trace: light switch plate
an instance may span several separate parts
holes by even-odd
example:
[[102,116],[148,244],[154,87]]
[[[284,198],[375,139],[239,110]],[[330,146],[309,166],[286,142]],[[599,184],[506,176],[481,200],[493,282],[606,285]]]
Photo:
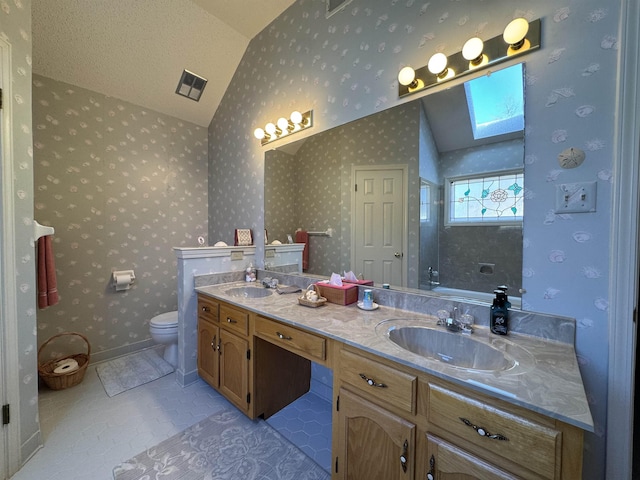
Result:
[[562,184],[556,186],[556,198],[555,213],[559,214],[564,213],[587,213],[596,211],[596,187],[597,183],[595,182],[583,182]]

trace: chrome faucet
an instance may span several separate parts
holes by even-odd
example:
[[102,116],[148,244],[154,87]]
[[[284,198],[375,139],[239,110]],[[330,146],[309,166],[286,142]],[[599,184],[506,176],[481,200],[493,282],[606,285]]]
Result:
[[[454,307],[452,314],[450,316],[448,312],[443,310],[437,313],[447,313],[446,318],[442,315],[438,315],[437,325],[445,326],[447,330],[452,332],[473,333],[472,323],[472,318],[470,315],[460,314],[458,307]],[[471,320],[471,321],[463,321],[462,317],[468,317],[463,320]]]

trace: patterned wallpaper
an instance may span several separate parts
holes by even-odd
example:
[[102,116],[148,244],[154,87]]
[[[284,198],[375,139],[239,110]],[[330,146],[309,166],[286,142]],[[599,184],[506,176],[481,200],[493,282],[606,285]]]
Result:
[[[620,2],[608,0],[527,1],[521,0],[476,1],[354,0],[342,11],[326,20],[323,0],[299,0],[251,42],[209,127],[210,237],[230,237],[237,225],[249,225],[260,233],[263,227],[264,175],[264,150],[251,134],[254,128],[295,110],[314,109],[314,134],[399,104],[396,75],[402,65],[424,66],[432,52],[458,52],[466,39],[474,35],[490,37],[501,33],[505,25],[516,16],[542,19],[542,48],[526,56],[526,143],[525,148],[526,190],[523,267],[525,309],[577,317],[577,349],[597,431],[586,436],[585,474],[591,478],[603,478],[606,412],[607,372],[608,299],[610,204],[612,173],[615,80]],[[555,188],[559,183],[596,180],[598,191],[597,213],[556,216],[554,209]],[[587,161],[575,170],[561,170],[556,160],[558,153],[572,145],[587,151]]]
[[[71,330],[83,333],[91,343],[93,360],[108,358],[142,346],[138,344],[150,339],[148,323],[153,316],[177,308],[177,263],[173,247],[196,247],[198,235],[206,235],[207,227],[207,148],[206,129],[177,119],[71,85],[34,75],[33,86],[35,217],[39,222],[55,227],[54,248],[60,303],[38,312],[38,340],[40,344],[60,331]],[[137,279],[130,290],[118,293],[110,284],[113,270],[134,270]]]
[[[326,276],[350,270],[351,258],[351,199],[353,187],[351,166],[406,164],[409,168],[409,182],[407,194],[411,197],[407,214],[412,219],[408,240],[408,258],[410,286],[417,286],[418,247],[417,243],[418,193],[419,184],[418,171],[418,143],[420,119],[420,106],[418,102],[412,102],[309,137],[293,156],[296,162],[295,170],[288,173],[277,167],[284,180],[273,182],[276,176],[271,170],[272,163],[281,164],[282,152],[275,150],[267,152],[265,156],[265,190],[267,229],[271,233],[270,218],[282,223],[284,219],[293,219],[293,225],[308,231],[325,231],[331,227],[335,232],[333,237],[311,236],[310,241],[310,259],[308,273]],[[280,214],[270,211],[279,198],[284,198],[287,192],[293,193],[293,199],[285,200],[282,205],[290,205],[289,213],[285,213],[282,207],[278,207]],[[289,180],[293,176],[296,180],[295,188],[291,188]],[[287,236],[274,237],[269,232],[270,240],[277,238],[283,242]]]
[[[15,322],[18,338],[18,351],[20,412],[11,416],[21,424],[19,429],[21,457],[25,460],[42,444],[38,420],[38,387],[37,364],[35,267],[33,235],[33,171],[31,93],[32,58],[31,35],[31,0],[0,0],[0,37],[11,46],[11,95],[3,100],[10,105],[12,117],[9,122],[11,129],[13,157],[13,199],[15,203],[16,253],[15,265],[17,270],[16,286],[18,318],[5,320]],[[3,115],[9,112],[9,108],[4,107]],[[4,205],[6,192],[2,192]],[[0,246],[5,252],[5,244]]]

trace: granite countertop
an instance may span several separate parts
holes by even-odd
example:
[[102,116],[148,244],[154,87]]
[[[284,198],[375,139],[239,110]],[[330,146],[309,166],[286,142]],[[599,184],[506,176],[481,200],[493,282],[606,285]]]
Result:
[[[436,325],[437,320],[434,316],[380,305],[376,310],[364,311],[355,304],[344,306],[328,303],[316,309],[300,305],[297,300],[299,294],[279,294],[272,290],[272,294],[263,298],[248,298],[231,296],[225,291],[237,286],[247,286],[243,282],[197,287],[196,291],[243,308],[336,340],[423,372],[526,408],[591,432],[595,429],[585,393],[573,345],[528,335],[510,333],[506,338],[491,334],[485,326],[474,326],[473,340],[487,344],[518,360],[516,367],[503,371],[484,371],[458,367],[412,353],[394,344],[381,333],[380,322],[391,319],[409,319],[406,323],[422,325],[446,330]],[[253,288],[263,288],[257,285]]]

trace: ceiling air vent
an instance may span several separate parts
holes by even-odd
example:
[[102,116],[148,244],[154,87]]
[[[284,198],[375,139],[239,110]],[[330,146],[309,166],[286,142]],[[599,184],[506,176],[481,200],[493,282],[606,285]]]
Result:
[[207,83],[207,79],[199,76],[185,69],[182,73],[182,75],[176,90],[176,93],[180,95],[196,101],[198,102]]
[[353,0],[326,0],[327,6],[326,17],[328,18],[339,11],[345,8]]

